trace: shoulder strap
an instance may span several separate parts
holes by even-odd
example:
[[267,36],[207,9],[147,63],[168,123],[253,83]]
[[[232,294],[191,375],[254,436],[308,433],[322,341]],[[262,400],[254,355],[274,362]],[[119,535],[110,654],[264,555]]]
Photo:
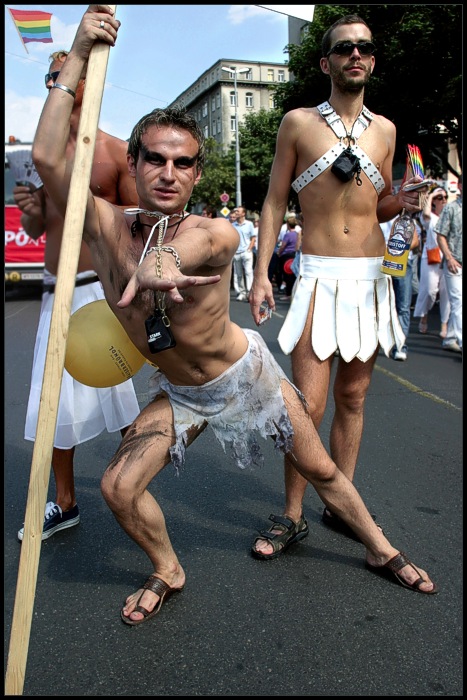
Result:
[[347,131],[342,121],[341,117],[337,114],[328,101],[326,101],[317,106],[318,111],[339,139],[342,139],[350,136],[356,142],[363,132],[369,125],[373,118],[372,114],[364,105],[360,114],[357,118],[352,127],[350,134]]
[[348,135],[340,116],[337,114],[330,104],[327,101],[317,106],[318,111],[339,139],[343,139]]

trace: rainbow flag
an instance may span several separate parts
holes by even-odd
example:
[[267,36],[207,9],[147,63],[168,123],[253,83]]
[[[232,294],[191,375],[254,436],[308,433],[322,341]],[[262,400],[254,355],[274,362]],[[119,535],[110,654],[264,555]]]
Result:
[[53,41],[51,34],[51,26],[50,28],[52,14],[45,12],[33,10],[28,11],[8,9],[21,39],[26,50],[26,43],[33,42],[52,43]]

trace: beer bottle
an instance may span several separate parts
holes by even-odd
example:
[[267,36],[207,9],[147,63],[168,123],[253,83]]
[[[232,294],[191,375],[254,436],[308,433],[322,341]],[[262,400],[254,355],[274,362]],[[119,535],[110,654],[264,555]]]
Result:
[[407,271],[407,261],[415,229],[415,225],[411,216],[403,209],[400,215],[394,221],[386,245],[386,251],[381,266],[380,271],[392,276],[403,277]]

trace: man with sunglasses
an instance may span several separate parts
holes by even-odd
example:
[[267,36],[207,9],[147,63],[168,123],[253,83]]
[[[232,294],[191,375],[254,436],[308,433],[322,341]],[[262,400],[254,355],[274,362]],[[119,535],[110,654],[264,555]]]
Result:
[[[323,35],[320,68],[331,80],[330,100],[316,107],[291,110],[283,118],[278,134],[268,193],[261,212],[258,257],[249,299],[254,322],[259,323],[259,306],[265,299],[274,311],[275,302],[267,271],[282,219],[288,203],[290,185],[298,192],[303,221],[301,268],[294,289],[290,308],[278,338],[282,350],[291,356],[293,381],[305,396],[314,425],[319,429],[325,410],[330,386],[331,368],[336,354],[338,364],[333,387],[335,406],[330,436],[330,455],[348,480],[353,481],[363,430],[364,404],[380,345],[387,356],[394,345],[401,350],[405,337],[398,320],[390,276],[379,271],[386,244],[379,223],[392,219],[404,208],[409,212],[419,211],[419,194],[401,189],[393,195],[392,170],[396,139],[396,126],[382,115],[372,114],[364,105],[364,91],[375,66],[375,47],[370,28],[358,15],[347,15],[336,21]],[[253,542],[252,555],[261,559],[273,559],[308,534],[308,526],[301,507],[307,483],[286,457],[285,462],[285,504],[282,516],[272,515],[273,525]],[[354,538],[354,534],[336,514],[325,508],[321,519],[327,526]],[[421,178],[416,177],[407,182],[419,182]]]
[[[74,473],[74,455],[76,446],[95,437],[104,431],[124,433],[140,411],[132,380],[128,380],[114,387],[96,388],[86,386],[75,380],[64,369],[62,381],[52,459],[56,493],[54,501],[46,502],[42,539],[47,539],[59,531],[77,525],[81,518],[75,494]],[[33,192],[27,187],[17,186],[13,191],[15,202],[22,212],[21,223],[27,234],[34,240],[46,232],[44,283],[41,310],[34,351],[34,358],[25,427],[25,439],[35,441],[36,429],[53,304],[55,285],[63,233],[64,216],[57,210],[45,186]],[[91,189],[96,195],[118,206],[137,204],[135,181],[129,176],[126,161],[127,143],[98,129],[91,178]],[[45,86],[49,92],[55,87],[62,95],[65,91],[74,103],[70,118],[70,131],[67,144],[67,157],[72,159],[75,147],[84,90],[85,78],[80,79],[74,92],[61,84],[59,77],[69,52],[59,51],[51,54],[49,71],[45,76]],[[96,273],[88,246],[83,242],[81,246],[71,312],[90,302],[104,298],[102,286]],[[23,541],[24,527],[18,531],[18,540]]]

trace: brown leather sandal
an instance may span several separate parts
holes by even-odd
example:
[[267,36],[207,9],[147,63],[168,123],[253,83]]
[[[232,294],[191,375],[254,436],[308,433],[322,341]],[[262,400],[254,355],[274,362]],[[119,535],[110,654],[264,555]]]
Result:
[[[366,562],[366,567],[373,572],[391,580],[395,580],[401,585],[414,591],[429,595],[437,593],[438,589],[437,585],[434,582],[432,590],[421,590],[420,585],[427,582],[418,570],[403,552],[400,552],[382,566],[374,566]],[[398,573],[407,565],[411,566],[420,577],[410,584],[403,579]]]
[[[121,618],[124,623],[133,626],[141,624],[147,621],[157,614],[160,610],[164,601],[168,599],[169,596],[176,592],[183,590],[183,588],[172,588],[164,581],[156,575],[151,575],[146,581],[142,587],[144,589],[143,592],[139,598],[137,605],[132,612],[138,612],[142,613],[144,617],[139,620],[132,620],[129,616],[125,616],[122,608],[121,613]],[[145,590],[149,590],[160,597],[153,610],[149,611],[139,604]]]

